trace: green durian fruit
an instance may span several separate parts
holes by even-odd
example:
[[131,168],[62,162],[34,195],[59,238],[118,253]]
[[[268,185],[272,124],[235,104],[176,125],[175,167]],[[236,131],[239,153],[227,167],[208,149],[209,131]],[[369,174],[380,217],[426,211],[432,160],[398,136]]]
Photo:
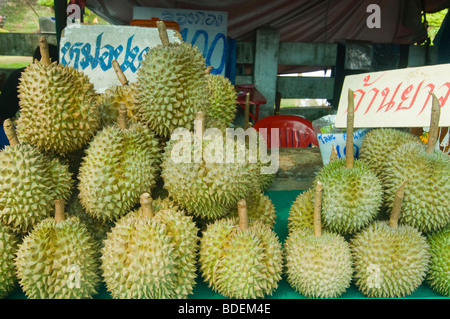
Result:
[[420,142],[418,137],[408,132],[392,128],[380,128],[369,131],[363,139],[359,154],[359,159],[367,163],[370,168],[379,176],[383,170],[385,163],[390,159],[390,155],[395,149],[404,144],[411,142]]
[[327,230],[339,233],[343,235],[349,234],[353,234],[358,231],[369,225],[376,217],[382,204],[382,197],[383,193],[381,183],[379,179],[371,169],[362,161],[355,159],[353,163],[353,168],[346,168],[346,159],[336,159],[323,166],[319,171],[315,179],[321,181],[323,185],[322,216],[323,225]]
[[149,190],[156,185],[156,179],[159,169],[161,151],[157,139],[152,132],[142,123],[132,123],[127,127],[126,107],[123,103],[118,124],[106,127],[95,136],[86,150],[86,155],[83,159],[79,170],[78,179],[79,198],[87,213],[98,219],[113,221],[129,212],[139,201],[140,195],[145,191]]
[[93,298],[97,291],[101,278],[99,270],[100,258],[97,244],[85,226],[80,222],[78,218],[72,217],[66,219],[64,209],[64,201],[55,200],[55,217],[45,219],[35,226],[32,231],[25,236],[17,251],[17,257],[15,261],[19,283],[28,299],[80,299]]
[[392,209],[395,196],[395,191],[404,180],[408,180],[405,189],[405,195],[399,220],[400,224],[407,224],[425,233],[430,233],[438,230],[450,223],[450,205],[448,193],[450,193],[450,157],[441,151],[437,150],[429,154],[426,150],[426,146],[420,143],[408,143],[399,147],[391,153],[389,161],[387,161],[380,176],[384,190],[384,200],[385,204],[388,208]]
[[73,180],[67,165],[63,164],[56,158],[45,155],[35,147],[29,144],[19,143],[14,131],[11,121],[7,119],[4,121],[5,131],[10,141],[10,145],[0,152],[0,165],[2,168],[2,178],[0,178],[0,215],[1,221],[9,226],[17,233],[25,233],[31,230],[34,225],[44,218],[51,216],[53,209],[53,203],[56,198],[68,199],[72,193]]
[[[43,151],[61,155],[75,151],[83,147],[92,137],[98,129],[100,121],[98,106],[98,98],[93,85],[85,74],[73,68],[44,59],[45,54],[41,48],[42,59],[28,66],[22,74],[18,88],[19,94],[20,115],[17,121],[17,133],[21,141],[30,143]],[[42,43],[40,37],[40,45],[46,46],[46,42]]]
[[157,25],[160,30],[162,44],[151,48],[147,53],[138,70],[136,84],[138,92],[137,99],[139,106],[135,113],[139,120],[147,125],[158,135],[165,138],[169,137],[176,128],[183,127],[191,130],[197,112],[206,110],[208,106],[208,95],[205,68],[205,61],[199,49],[187,42],[175,43],[168,43],[167,34],[163,21],[158,21]]
[[288,229],[290,233],[296,230],[305,228],[309,229],[313,229],[314,215],[314,188],[310,188],[300,194],[299,194],[293,204],[291,205],[288,216]]
[[433,290],[444,296],[450,297],[450,223],[447,227],[428,235],[427,239],[430,246],[430,250],[431,258],[429,272],[428,270],[426,281]]
[[348,242],[339,234],[322,230],[321,219],[321,207],[322,185],[317,182],[314,199],[313,216],[313,227],[296,228],[290,231],[285,243],[286,272],[288,283],[299,293],[308,298],[336,298],[343,294],[350,285],[353,272],[351,251]]
[[191,217],[175,207],[167,206],[168,202],[160,202],[153,205],[150,194],[144,193],[141,199],[141,208],[126,215],[117,221],[105,241],[102,250],[102,268],[106,285],[113,298],[120,299],[176,299],[187,298],[193,291],[195,284],[198,249],[198,231]]
[[114,225],[114,222],[106,220],[99,219],[87,214],[80,201],[79,196],[79,192],[76,188],[66,205],[66,212],[69,217],[75,217],[79,219],[82,224],[86,227],[93,238],[98,243],[99,247],[102,247],[104,238],[106,239],[107,234]]
[[225,216],[240,198],[247,196],[254,188],[255,174],[251,163],[245,160],[239,161],[236,156],[234,161],[227,161],[225,153],[235,155],[240,144],[239,140],[235,141],[217,129],[208,137],[204,136],[203,113],[199,112],[196,122],[197,128],[192,132],[182,131],[180,136],[174,134],[172,139],[168,142],[163,155],[161,175],[164,181],[164,187],[168,192],[170,197],[192,216],[211,220]]
[[258,220],[253,221],[248,219],[245,200],[238,201],[239,209],[239,218],[223,218],[209,224],[207,228],[202,234],[200,242],[200,252],[199,256],[200,270],[203,278],[213,290],[228,298],[236,298],[249,299],[262,298],[273,293],[277,288],[281,277],[283,266],[283,252],[281,243],[273,230],[267,225]]
[[358,289],[366,296],[380,298],[394,298],[403,297],[412,293],[422,284],[429,268],[430,260],[429,244],[420,231],[408,225],[398,225],[398,215],[404,190],[404,186],[398,189],[396,199],[396,208],[392,210],[390,221],[376,221],[355,235],[350,241],[354,265],[354,281]]
[[236,115],[237,101],[236,91],[229,79],[219,74],[214,74],[206,73],[209,102],[209,106],[206,110],[205,127],[209,128],[210,127],[222,129],[229,128]]
[[16,254],[20,240],[18,235],[12,231],[9,227],[2,224],[0,224],[0,298],[3,298],[9,295],[15,288],[17,283],[16,270],[14,265],[14,261],[16,257]]
[[[274,227],[275,222],[276,218],[276,213],[275,208],[272,202],[269,197],[259,190],[256,190],[245,197],[247,205],[247,211],[248,215],[251,220],[259,220],[270,227]],[[226,217],[238,217],[238,207],[234,207]]]

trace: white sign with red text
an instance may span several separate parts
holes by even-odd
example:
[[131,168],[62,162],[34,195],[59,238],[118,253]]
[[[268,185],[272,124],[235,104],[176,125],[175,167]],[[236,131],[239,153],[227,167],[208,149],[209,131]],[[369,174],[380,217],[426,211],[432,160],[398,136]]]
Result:
[[354,90],[354,103],[355,107],[354,128],[396,127],[428,127],[430,122],[432,103],[432,97],[430,93],[434,93],[438,99],[441,106],[441,112],[439,126],[444,127],[450,126],[450,63],[430,66],[419,67],[352,75],[345,78],[337,112],[335,126],[339,128],[345,128],[347,124],[348,94],[349,89]]

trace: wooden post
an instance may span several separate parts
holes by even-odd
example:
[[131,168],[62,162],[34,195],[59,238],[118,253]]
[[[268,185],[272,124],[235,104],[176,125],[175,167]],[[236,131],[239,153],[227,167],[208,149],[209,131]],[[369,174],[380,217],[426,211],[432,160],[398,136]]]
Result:
[[265,98],[267,102],[265,105],[261,105],[259,113],[261,118],[272,115],[274,111],[277,86],[278,56],[279,54],[279,42],[280,36],[278,30],[270,27],[261,27],[256,30],[255,54],[254,67],[254,78],[253,82],[258,90]]

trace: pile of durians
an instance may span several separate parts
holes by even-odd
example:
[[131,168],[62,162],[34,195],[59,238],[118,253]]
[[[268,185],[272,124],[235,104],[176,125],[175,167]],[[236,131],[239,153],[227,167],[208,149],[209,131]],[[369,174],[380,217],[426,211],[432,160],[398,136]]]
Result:
[[[353,282],[368,297],[396,297],[411,294],[426,277],[432,288],[442,295],[450,296],[450,216],[448,198],[450,187],[450,163],[448,155],[426,146],[408,133],[387,129],[373,130],[365,139],[360,159],[333,160],[318,173],[313,187],[298,196],[289,213],[289,235],[283,246],[274,230],[276,209],[264,191],[274,176],[261,176],[262,162],[252,161],[247,153],[243,161],[208,161],[198,152],[199,148],[210,155],[227,145],[237,152],[249,142],[229,137],[224,131],[235,120],[236,92],[229,80],[220,75],[213,75],[197,47],[182,41],[170,44],[164,22],[157,22],[161,43],[148,51],[133,83],[128,82],[116,61],[112,62],[120,84],[101,93],[96,92],[88,77],[73,68],[49,60],[45,37],[40,39],[42,59],[30,65],[22,74],[20,86],[20,113],[17,118],[5,121],[4,126],[10,145],[0,152],[0,297],[5,297],[19,285],[29,299],[94,298],[102,281],[113,298],[123,299],[146,298],[188,298],[192,293],[199,273],[210,288],[228,298],[263,298],[276,290],[284,272],[290,285],[307,298],[339,297]],[[193,160],[177,161],[172,152],[181,150],[174,135],[178,128],[188,129],[183,137],[192,142],[185,147],[183,155]],[[209,128],[217,129],[222,139],[197,138]]]

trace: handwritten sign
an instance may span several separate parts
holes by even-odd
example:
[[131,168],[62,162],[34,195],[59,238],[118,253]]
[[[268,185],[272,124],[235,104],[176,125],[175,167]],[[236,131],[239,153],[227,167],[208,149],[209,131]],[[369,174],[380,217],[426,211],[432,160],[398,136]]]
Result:
[[432,97],[430,92],[434,93],[439,100],[441,107],[441,114],[439,126],[450,126],[450,103],[448,99],[450,95],[450,64],[420,67],[353,75],[345,77],[337,114],[335,126],[339,128],[346,128],[348,100],[348,88],[354,91],[355,114],[354,127],[360,128],[381,127],[429,127],[430,119],[432,104]]
[[[112,66],[112,60],[117,60],[129,82],[134,82],[137,76],[137,72],[146,53],[149,49],[161,43],[157,28],[148,28],[133,26],[95,25],[88,25],[72,24],[64,29],[60,43],[60,63],[71,66],[87,75],[92,81],[97,92],[103,92],[107,88],[120,83]],[[170,42],[182,42],[175,30],[167,29]]]
[[[317,136],[321,155],[323,164],[325,165],[329,163],[333,144],[336,148],[338,158],[346,158],[346,133],[318,133]],[[359,159],[359,151],[362,145],[362,142],[368,131],[367,129],[356,130],[353,134],[353,143],[354,141],[353,149],[354,157]]]
[[197,46],[202,52],[207,64],[213,67],[211,73],[224,75],[227,55],[227,12],[214,11],[194,10],[166,8],[133,7],[133,19],[151,19],[155,17],[161,20],[177,22],[180,27],[180,32],[183,40]]

